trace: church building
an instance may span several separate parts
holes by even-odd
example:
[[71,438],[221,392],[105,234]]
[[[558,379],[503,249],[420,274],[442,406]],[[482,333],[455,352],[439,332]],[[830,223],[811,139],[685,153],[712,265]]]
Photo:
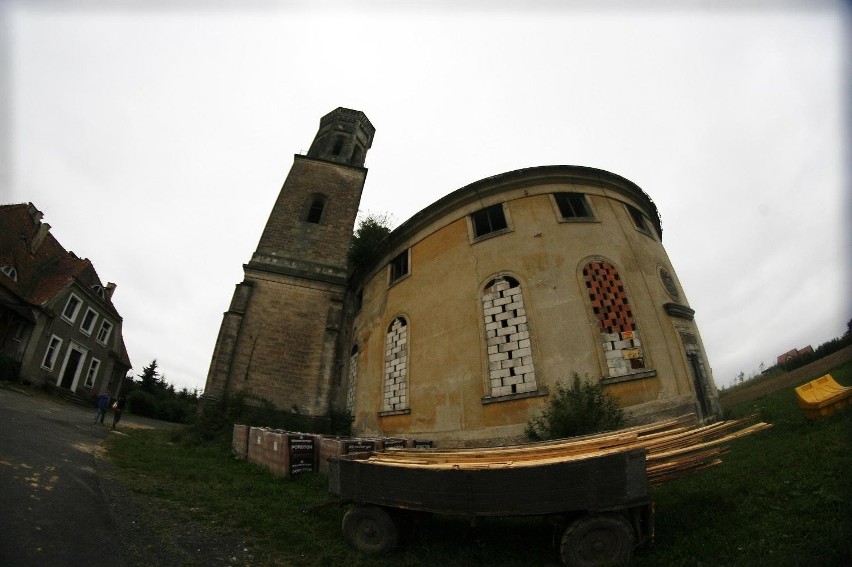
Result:
[[718,395],[691,308],[662,244],[662,226],[655,204],[641,188],[617,174],[589,167],[564,165],[533,167],[495,175],[455,190],[406,220],[381,243],[368,264],[353,273],[347,265],[347,254],[366,177],[364,162],[376,131],[363,112],[338,108],[321,119],[318,133],[306,156],[298,154],[224,317],[211,362],[205,395],[214,398],[238,390],[273,403],[277,408],[321,420],[344,408],[354,417],[353,432],[360,436],[401,436],[433,440],[438,447],[492,445],[522,441],[528,420],[540,411],[558,380],[570,385],[573,374],[599,382],[617,398],[631,424],[692,412],[707,420],[719,415]]

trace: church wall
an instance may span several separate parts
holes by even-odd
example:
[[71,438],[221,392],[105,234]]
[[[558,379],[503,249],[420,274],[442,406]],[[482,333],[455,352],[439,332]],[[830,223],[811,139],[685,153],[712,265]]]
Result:
[[[388,260],[410,247],[410,273],[391,286],[386,266],[364,281],[362,310],[356,315],[354,337],[358,348],[355,423],[359,435],[418,435],[452,445],[517,440],[530,417],[542,406],[557,380],[570,381],[573,371],[594,380],[604,379],[608,389],[627,409],[657,411],[661,400],[675,411],[691,411],[693,393],[676,325],[662,307],[668,298],[657,273],[662,266],[674,279],[674,273],[656,231],[638,232],[623,203],[646,209],[646,203],[598,186],[545,183],[500,191],[447,210],[387,253]],[[535,390],[506,396],[490,397],[489,370],[493,364],[486,345],[487,333],[482,300],[484,284],[497,276],[509,276],[518,282],[522,293],[535,379]],[[647,368],[638,371],[645,377],[611,376],[582,273],[583,266],[592,259],[606,259],[622,277],[637,325]],[[387,328],[394,318],[403,316],[408,324],[407,350],[408,412],[382,412]],[[473,239],[469,213],[504,202],[509,231],[482,239]],[[551,192],[570,191],[585,193],[596,220],[589,222],[561,222]]]

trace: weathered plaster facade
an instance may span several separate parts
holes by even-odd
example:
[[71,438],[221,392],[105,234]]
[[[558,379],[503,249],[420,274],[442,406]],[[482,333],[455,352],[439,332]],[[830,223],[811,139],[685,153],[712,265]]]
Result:
[[206,395],[245,390],[274,402],[279,408],[322,417],[332,408],[351,410],[357,435],[406,436],[433,440],[440,446],[494,444],[520,440],[529,418],[542,407],[557,381],[569,381],[573,373],[604,383],[636,422],[693,411],[706,418],[719,413],[718,397],[691,309],[662,244],[662,229],[655,204],[636,184],[609,172],[580,166],[546,166],[513,171],[478,181],[445,196],[400,225],[379,247],[369,265],[352,275],[347,273],[346,254],[366,173],[362,164],[372,140],[373,128],[361,112],[338,109],[324,118],[308,156],[297,156],[255,253],[225,315],[211,365]]

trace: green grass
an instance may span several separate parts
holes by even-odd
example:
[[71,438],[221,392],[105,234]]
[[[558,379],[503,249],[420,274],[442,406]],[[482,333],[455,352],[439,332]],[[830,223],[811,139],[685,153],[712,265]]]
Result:
[[[634,557],[635,566],[829,566],[852,565],[852,411],[848,410],[818,421],[807,420],[797,406],[792,388],[729,409],[732,417],[755,414],[774,425],[772,429],[734,442],[722,465],[652,489],[656,507],[656,542],[639,550]],[[185,446],[172,441],[169,433],[137,430],[110,440],[109,451],[120,479],[138,495],[152,498],[172,516],[215,525],[246,537],[258,564],[269,565],[423,565],[559,565],[558,554],[552,543],[559,535],[547,521],[537,518],[490,519],[474,530],[463,518],[433,516],[390,558],[369,558],[347,547],[339,527],[345,510],[330,502],[325,476],[308,474],[292,481],[275,477],[261,468],[232,458],[223,446]],[[852,362],[831,372],[838,382],[852,386]]]

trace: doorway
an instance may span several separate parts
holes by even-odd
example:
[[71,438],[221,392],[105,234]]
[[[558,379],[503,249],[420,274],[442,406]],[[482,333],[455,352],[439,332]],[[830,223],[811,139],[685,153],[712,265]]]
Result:
[[697,353],[688,353],[687,356],[692,373],[693,380],[696,397],[699,403],[700,410],[702,414],[701,418],[706,418],[709,414],[706,396],[703,384],[701,368]]
[[74,391],[79,375],[81,363],[86,351],[80,349],[76,344],[72,343],[67,354],[60,377],[59,386]]

